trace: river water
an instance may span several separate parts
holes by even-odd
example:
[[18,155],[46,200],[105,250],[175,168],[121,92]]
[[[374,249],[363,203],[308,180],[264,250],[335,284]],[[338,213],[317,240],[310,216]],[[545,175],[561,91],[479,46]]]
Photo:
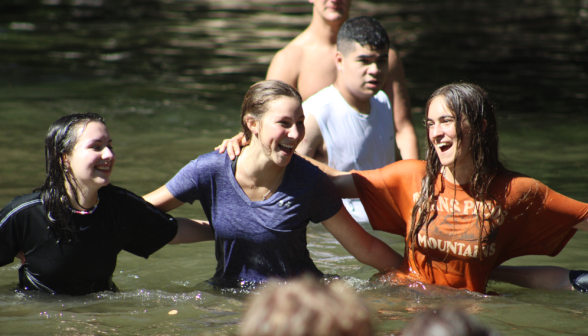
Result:
[[[61,115],[76,112],[97,112],[105,116],[118,153],[113,183],[143,195],[162,185],[190,160],[209,151],[223,139],[238,132],[240,102],[249,85],[263,78],[272,56],[310,22],[310,6],[306,1],[92,0],[3,0],[0,6],[0,158],[0,204],[5,204],[15,196],[27,193],[43,182],[43,137],[49,125]],[[352,15],[373,15],[384,24],[403,59],[419,138],[423,139],[422,112],[427,96],[441,84],[467,80],[486,87],[498,104],[502,159],[509,168],[535,177],[560,193],[588,203],[588,0],[435,1],[431,0],[353,2]],[[180,335],[201,334],[230,335],[236,332],[248,294],[214,290],[204,282],[212,276],[216,264],[213,242],[181,246],[167,246],[146,260],[121,252],[114,280],[122,292],[72,297],[16,292],[18,263],[0,267],[0,333],[15,335],[39,334],[54,335]],[[360,264],[346,253],[321,225],[311,225],[308,230],[309,250],[318,267],[326,273],[338,274],[370,304],[378,335],[397,335],[408,320],[424,309],[446,305],[460,306],[507,335],[588,334],[588,295],[579,293],[527,290],[504,284],[489,285],[501,295],[491,296],[432,286],[377,286],[368,281],[376,270]],[[587,234],[579,232],[558,257],[524,257],[507,262],[511,265],[555,265],[576,269],[588,269],[586,257]],[[181,207],[173,215],[204,219],[199,205]],[[399,237],[372,231],[400,252],[404,243]]]

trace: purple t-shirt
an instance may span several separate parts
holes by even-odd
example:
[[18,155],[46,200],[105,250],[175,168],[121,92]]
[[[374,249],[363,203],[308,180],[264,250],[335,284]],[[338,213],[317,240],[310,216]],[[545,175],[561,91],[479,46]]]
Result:
[[177,200],[191,203],[195,200],[199,200],[215,232],[217,268],[212,282],[224,287],[233,287],[242,284],[263,282],[269,277],[287,278],[309,272],[322,277],[309,255],[306,239],[306,227],[310,221],[317,223],[332,217],[342,208],[342,202],[335,187],[326,175],[315,166],[295,154],[286,169],[282,183],[271,197],[264,201],[252,202],[243,191],[235,179],[230,160],[226,154],[211,152],[192,161],[183,168],[165,186]]

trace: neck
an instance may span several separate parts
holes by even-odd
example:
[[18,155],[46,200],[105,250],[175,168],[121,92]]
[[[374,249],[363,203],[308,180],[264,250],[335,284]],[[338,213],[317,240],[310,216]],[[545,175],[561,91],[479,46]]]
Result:
[[355,110],[360,113],[365,114],[370,114],[371,108],[370,99],[365,100],[359,99],[348,91],[342,81],[339,75],[333,85],[349,105]]
[[328,41],[328,44],[332,45],[336,45],[337,39],[337,35],[340,28],[346,19],[337,21],[326,21],[320,14],[315,12],[317,10],[313,8],[313,16],[310,24],[306,30],[315,38],[324,41]]
[[459,166],[455,167],[443,167],[442,170],[444,178],[450,182],[457,185],[463,185],[468,184],[472,176],[473,176],[474,170],[472,166]]
[[69,199],[71,204],[72,208],[76,210],[84,210],[92,208],[97,202],[98,198],[98,191],[96,190],[92,191],[82,188],[81,187],[77,189],[77,201],[73,194],[73,190],[70,185],[67,189]]
[[260,143],[256,142],[254,138],[251,144],[244,148],[243,149],[240,158],[240,163],[245,164],[249,173],[254,180],[263,184],[264,181],[272,181],[281,173],[284,168],[277,165],[268,157],[265,150]]

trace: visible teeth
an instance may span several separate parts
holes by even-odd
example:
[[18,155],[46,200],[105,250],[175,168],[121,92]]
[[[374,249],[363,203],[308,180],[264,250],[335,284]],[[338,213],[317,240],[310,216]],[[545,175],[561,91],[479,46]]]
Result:
[[291,145],[281,144],[279,145],[287,148],[292,148],[295,146]]
[[439,143],[435,145],[439,148],[442,148],[450,145],[450,143]]
[[96,167],[96,169],[103,171],[109,171],[110,169],[110,167],[108,166],[106,167]]

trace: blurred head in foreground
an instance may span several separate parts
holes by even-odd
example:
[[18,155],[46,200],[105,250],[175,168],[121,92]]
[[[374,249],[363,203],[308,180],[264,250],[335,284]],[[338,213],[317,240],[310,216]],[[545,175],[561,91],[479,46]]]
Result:
[[499,332],[480,323],[476,317],[467,314],[461,310],[456,308],[441,308],[439,309],[431,309],[419,315],[409,322],[401,335],[404,336],[500,336]]
[[341,284],[336,282],[328,285],[321,284],[313,277],[307,276],[290,281],[286,285],[271,281],[259,295],[251,295],[241,328],[241,336],[348,336],[372,336],[372,326],[369,310],[361,300],[356,293],[346,288]]

